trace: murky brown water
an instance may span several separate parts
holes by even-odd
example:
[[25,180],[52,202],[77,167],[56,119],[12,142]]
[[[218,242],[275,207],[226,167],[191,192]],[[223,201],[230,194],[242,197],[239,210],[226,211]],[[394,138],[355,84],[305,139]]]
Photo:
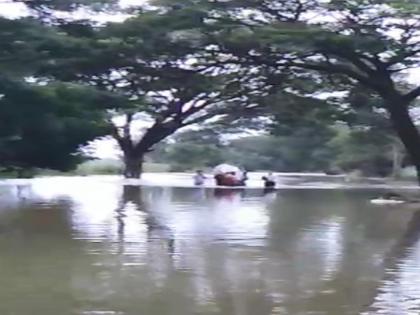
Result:
[[69,314],[104,315],[158,315],[219,314],[223,315],[316,314],[420,314],[420,212],[402,207],[381,207],[369,205],[368,199],[377,195],[376,191],[348,190],[286,190],[266,195],[260,190],[218,192],[212,189],[170,188],[123,186],[114,182],[83,180],[0,186],[0,315],[65,315]]

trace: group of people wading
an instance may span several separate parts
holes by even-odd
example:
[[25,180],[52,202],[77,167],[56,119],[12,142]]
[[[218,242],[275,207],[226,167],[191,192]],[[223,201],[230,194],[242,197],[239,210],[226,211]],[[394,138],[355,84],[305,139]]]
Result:
[[[246,186],[246,182],[249,180],[247,171],[238,169],[239,168],[225,164],[223,164],[216,167],[213,172],[215,181],[217,186],[236,187],[241,187]],[[267,175],[262,177],[264,184],[264,188],[275,188],[276,184],[275,176],[271,172]],[[204,185],[207,178],[204,174],[202,170],[198,170],[194,176],[194,185],[199,186]]]
[[234,173],[236,172],[231,172],[223,174],[216,174],[214,177],[217,186],[246,186],[246,182],[248,179],[246,170],[240,174]]

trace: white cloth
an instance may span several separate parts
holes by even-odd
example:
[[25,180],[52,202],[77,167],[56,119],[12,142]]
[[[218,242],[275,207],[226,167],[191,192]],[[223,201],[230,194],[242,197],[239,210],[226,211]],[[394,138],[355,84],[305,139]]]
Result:
[[232,165],[226,164],[220,164],[213,169],[213,173],[216,175],[221,174],[231,173],[232,172],[236,174],[240,174],[242,173],[238,167]]

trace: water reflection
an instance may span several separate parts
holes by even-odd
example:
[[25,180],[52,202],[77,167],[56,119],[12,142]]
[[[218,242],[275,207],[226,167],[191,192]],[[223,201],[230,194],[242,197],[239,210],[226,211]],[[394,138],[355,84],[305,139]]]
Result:
[[381,281],[373,291],[368,306],[369,311],[363,314],[374,314],[379,311],[383,314],[418,314],[420,307],[420,278],[419,274],[420,268],[420,250],[419,246],[420,232],[420,210],[414,213],[409,223],[405,232],[402,236],[395,244],[383,260],[383,277]]
[[118,233],[120,237],[120,241],[124,241],[125,220],[128,219],[124,212],[128,211],[134,207],[134,210],[138,211],[140,217],[144,218],[143,222],[139,221],[139,224],[144,224],[147,232],[147,241],[150,242],[154,240],[162,240],[166,242],[169,254],[173,254],[174,250],[174,238],[171,229],[162,222],[159,217],[152,212],[148,211],[148,207],[143,200],[143,194],[140,186],[124,185],[120,203],[120,204],[116,211],[117,215],[116,217],[118,224]]
[[420,310],[419,260],[420,213],[405,209],[372,207],[367,201],[376,191],[328,191],[306,190],[273,192],[266,194],[261,190],[250,191],[179,188],[154,188],[89,181],[77,185],[66,185],[50,187],[44,183],[30,186],[25,198],[16,197],[15,186],[4,190],[0,197],[0,244],[0,274],[4,284],[0,289],[0,314],[117,314],[121,315],[154,314],[236,314],[240,315],[297,314],[407,314]]

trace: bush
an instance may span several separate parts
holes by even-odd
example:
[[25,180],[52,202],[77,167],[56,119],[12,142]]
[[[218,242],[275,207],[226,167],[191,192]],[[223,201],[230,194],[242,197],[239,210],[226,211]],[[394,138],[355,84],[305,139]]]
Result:
[[121,174],[123,170],[123,165],[121,161],[108,159],[102,160],[93,160],[87,161],[79,165],[74,172],[77,175],[85,176],[90,175],[112,175]]
[[144,166],[144,172],[157,173],[165,172],[169,172],[171,170],[169,165],[168,164],[158,163],[145,163]]
[[415,167],[411,166],[410,167],[406,167],[401,170],[400,177],[402,179],[416,179],[417,177],[417,175]]
[[[118,160],[106,159],[101,160],[93,160],[82,163],[77,168],[74,172],[77,175],[85,176],[90,175],[118,175],[123,173],[124,166],[122,162]],[[169,172],[169,165],[165,164],[153,163],[144,163],[144,172]]]

